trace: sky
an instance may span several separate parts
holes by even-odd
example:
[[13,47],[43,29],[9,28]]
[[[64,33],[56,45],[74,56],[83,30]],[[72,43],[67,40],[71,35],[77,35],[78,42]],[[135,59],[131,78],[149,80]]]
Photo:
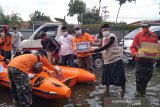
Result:
[[[60,18],[64,18],[64,16],[66,17],[66,21],[71,24],[76,24],[77,22],[77,16],[71,17],[67,16],[68,10],[69,9],[68,4],[71,1],[69,0],[0,0],[0,5],[4,11],[5,14],[7,15],[13,13],[11,12],[18,13],[19,13],[22,19],[25,21],[29,20],[29,15],[35,11],[36,10],[43,12],[45,15],[50,16],[50,17],[54,22],[55,20],[54,19],[55,17]],[[119,15],[118,22],[125,22],[130,23],[141,20],[160,20],[160,13],[159,15],[160,7],[160,0],[136,0],[136,3],[132,2],[133,3],[127,3],[123,5],[122,6]],[[119,2],[116,2],[116,0],[101,0],[101,12],[103,8],[103,7],[107,6],[106,10],[110,12],[108,14],[107,12],[108,18],[105,20],[114,22],[116,21],[116,17],[118,10],[119,6]],[[98,9],[99,5],[99,0],[81,0],[86,3],[86,7],[89,8],[93,8],[95,5]]]

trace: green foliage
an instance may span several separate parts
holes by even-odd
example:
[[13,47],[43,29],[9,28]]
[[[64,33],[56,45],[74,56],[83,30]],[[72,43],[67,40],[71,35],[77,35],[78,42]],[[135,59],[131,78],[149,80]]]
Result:
[[[97,24],[102,22],[102,18],[99,16],[99,12],[97,8],[95,7],[91,8],[93,9],[89,9],[89,7],[83,15],[83,21],[82,19],[83,23],[84,24]],[[78,17],[78,19],[81,23],[81,19],[80,21],[81,17]]]
[[86,8],[86,4],[81,0],[70,0],[69,5],[68,3],[69,9],[68,14],[66,15],[73,16],[76,14],[80,15],[81,14],[85,13]]
[[0,6],[0,24],[5,25],[5,24],[9,24],[10,21],[8,16],[5,16],[2,8]]
[[12,26],[15,25],[19,27],[20,27],[22,22],[23,22],[22,18],[21,18],[19,13],[12,13],[10,16],[10,23]]
[[78,15],[77,20],[78,18],[78,22],[80,22],[81,18],[80,18],[82,14],[84,14],[86,11],[86,4],[81,0],[70,0],[69,5],[68,3],[69,8],[67,16],[73,16],[77,14]]
[[35,22],[36,21],[42,21],[51,22],[51,20],[49,16],[47,16],[43,13],[37,10],[34,10],[36,11],[28,16],[30,16],[30,20],[29,20],[31,24]]
[[4,15],[3,10],[0,6],[0,24],[3,25],[15,25],[20,27],[23,20],[22,19],[18,13],[13,13],[10,15]]

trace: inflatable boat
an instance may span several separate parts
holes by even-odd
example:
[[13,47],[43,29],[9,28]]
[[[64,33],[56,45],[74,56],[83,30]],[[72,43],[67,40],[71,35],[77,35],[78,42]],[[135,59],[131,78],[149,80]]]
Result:
[[[33,94],[34,94],[40,97],[47,99],[62,98],[66,98],[70,97],[71,93],[71,89],[63,83],[58,80],[55,78],[53,78],[49,77],[47,73],[45,72],[41,72],[41,73],[37,75],[33,78],[30,80],[33,92]],[[2,62],[0,62],[0,85],[8,87],[10,87],[10,84],[7,71],[7,66]]]
[[[55,78],[49,77],[48,73],[44,72],[42,72],[39,74],[34,74],[34,77],[31,78],[30,81],[32,87],[33,93],[34,94],[37,96],[47,99],[62,98],[66,98],[70,97],[71,93],[71,89],[70,88],[68,88],[73,86],[78,82],[94,82],[96,78],[95,79],[95,75],[92,74],[85,70],[79,68],[75,68],[69,67],[60,66],[61,70],[62,70],[63,78],[62,80],[59,80]],[[10,83],[8,77],[7,69],[7,65],[3,62],[0,62],[0,85],[7,87],[10,87]]]

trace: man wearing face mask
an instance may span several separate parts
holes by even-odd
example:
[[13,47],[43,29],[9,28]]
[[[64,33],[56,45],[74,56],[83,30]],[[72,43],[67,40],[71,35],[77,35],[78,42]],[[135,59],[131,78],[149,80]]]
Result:
[[72,47],[72,42],[73,36],[68,34],[68,31],[66,27],[64,25],[61,29],[62,35],[59,39],[60,49],[59,53],[61,58],[62,64],[64,66],[68,65],[74,67],[74,60],[73,55],[74,53]]
[[76,45],[77,43],[88,42],[92,45],[93,41],[94,43],[94,38],[92,37],[93,36],[87,33],[83,33],[81,29],[81,26],[79,25],[75,25],[74,28],[76,34],[75,35],[75,36],[72,41],[73,45],[73,49],[75,50],[77,57],[78,61],[78,65],[79,67],[87,70],[91,72],[92,73],[94,73],[93,63],[92,59],[92,55],[89,51],[87,52],[78,52],[76,49]]
[[158,43],[158,39],[157,34],[154,33],[149,31],[149,25],[144,23],[142,23],[141,26],[142,27],[142,31],[141,31],[136,35],[130,48],[131,52],[132,52],[133,56],[135,56],[136,71],[135,76],[136,74],[136,91],[138,92],[137,95],[141,95],[145,94],[146,88],[148,83],[152,76],[153,70],[153,60],[151,59],[139,58],[138,51],[139,47],[140,47],[142,42],[157,43]]
[[13,32],[11,33],[12,37],[13,48],[14,56],[16,53],[19,45],[23,39],[23,37],[21,33],[22,32],[17,31],[17,27],[15,26],[13,26]]
[[102,52],[102,56],[104,61],[103,72],[102,79],[102,83],[104,86],[105,84],[107,89],[106,92],[109,93],[109,91],[110,85],[121,86],[122,90],[122,92],[125,92],[125,85],[126,79],[125,75],[123,62],[122,59],[122,51],[120,47],[118,45],[117,39],[115,35],[110,31],[110,26],[107,24],[103,24],[101,27],[101,31],[103,36],[102,43],[102,47],[99,48],[92,51],[90,52],[99,53],[97,52]]

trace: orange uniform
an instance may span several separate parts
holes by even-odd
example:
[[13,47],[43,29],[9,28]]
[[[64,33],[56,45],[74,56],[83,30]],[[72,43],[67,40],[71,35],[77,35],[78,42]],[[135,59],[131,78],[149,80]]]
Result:
[[[11,62],[7,65],[10,67],[14,67],[26,73],[34,73],[34,68],[33,70],[34,65],[38,62],[38,59],[36,55],[34,54],[26,54],[18,56],[11,60]],[[47,58],[45,57],[41,57],[43,56],[39,55],[40,57],[40,62],[44,63],[43,64],[43,66],[45,66],[49,69],[53,71],[55,71],[54,66],[50,64]]]
[[0,56],[0,61],[4,61],[5,58],[1,55]]
[[[73,48],[73,50],[76,50],[76,43],[83,42],[89,42],[93,43],[94,42],[94,38],[92,37],[93,36],[87,33],[85,33],[83,34],[77,38],[75,36],[72,40]],[[81,52],[76,52],[78,57],[84,57],[90,55],[92,54],[90,52],[86,53],[88,52],[83,53]]]
[[[146,34],[142,32],[139,32],[135,37],[131,46],[130,49],[133,55],[139,54],[138,53],[138,49],[141,45],[142,42],[157,43],[158,43],[158,38],[157,34],[156,34],[152,32],[150,32]],[[135,60],[139,60],[138,56],[137,58],[136,56]]]

